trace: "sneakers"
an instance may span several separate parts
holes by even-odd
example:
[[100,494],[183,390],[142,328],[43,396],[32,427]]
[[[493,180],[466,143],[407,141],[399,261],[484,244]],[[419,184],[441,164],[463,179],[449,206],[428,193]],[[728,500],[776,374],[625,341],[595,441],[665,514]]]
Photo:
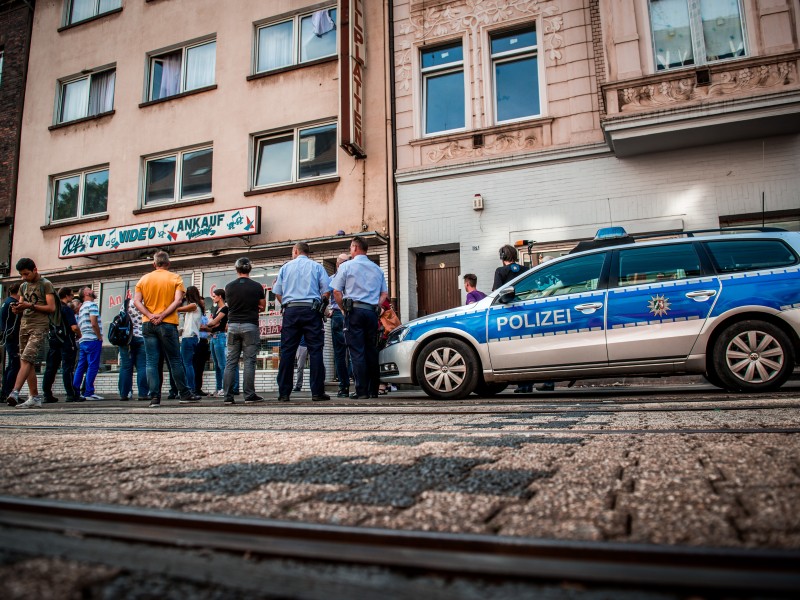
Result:
[[348,398],[350,394],[348,389],[340,389],[338,393],[337,394],[337,398]]
[[330,396],[326,393],[322,393],[324,394],[316,395],[312,395],[311,400],[314,401],[326,401],[330,400]]
[[262,403],[266,400],[262,397],[254,394],[254,395],[248,397],[244,399],[245,404],[249,404]]
[[161,404],[160,403],[160,398],[152,398],[149,405],[149,408],[160,408]]
[[194,404],[199,403],[201,399],[197,394],[191,393],[190,395],[180,398],[179,404]]
[[16,406],[16,408],[21,409],[38,408],[42,408],[44,397],[42,396],[33,396],[23,403]]
[[16,406],[20,402],[19,397],[19,392],[15,390],[11,391],[6,399],[7,404],[12,407]]
[[214,395],[217,397],[224,397],[225,395],[225,393],[223,389],[218,389]]
[[100,396],[95,393],[92,393],[94,394],[83,396],[87,400],[97,401],[104,400],[104,397]]
[[231,397],[225,397],[224,402],[224,404],[229,405],[234,405],[235,403],[234,397],[230,396]]
[[294,387],[293,390],[293,392],[297,392],[296,393],[301,391],[301,388],[299,387]]
[[59,399],[51,395],[43,395],[44,399],[43,402],[46,403],[56,403],[60,400]]
[[65,401],[65,402],[69,403],[84,402],[86,398],[79,396],[77,397],[67,397]]

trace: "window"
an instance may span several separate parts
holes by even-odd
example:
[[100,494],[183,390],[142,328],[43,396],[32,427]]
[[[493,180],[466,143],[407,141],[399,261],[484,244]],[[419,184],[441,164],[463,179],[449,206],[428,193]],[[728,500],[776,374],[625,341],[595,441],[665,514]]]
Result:
[[255,158],[253,187],[258,188],[273,185],[292,183],[337,174],[337,130],[335,122],[306,128],[298,128],[293,130],[255,138]]
[[650,0],[650,16],[654,51],[657,71],[701,64],[745,56],[744,35],[740,0]]
[[122,3],[121,0],[70,0],[69,3],[66,24],[70,25],[102,14],[120,8]]
[[465,106],[464,69],[462,44],[458,42],[447,46],[429,50],[423,50],[421,58],[423,83],[423,114],[424,122],[423,129],[425,134],[430,134],[463,129],[465,125]]
[[705,245],[712,257],[716,270],[720,273],[730,273],[754,270],[787,267],[797,263],[797,258],[791,250],[782,242],[778,240],[740,240],[738,241],[719,241],[707,242]]
[[107,209],[109,173],[108,167],[80,172],[64,176],[54,177],[52,181],[52,206],[51,221],[61,221],[106,213]]
[[539,269],[515,285],[515,301],[523,301],[537,298],[593,291],[597,289],[607,253],[600,253],[567,260]]
[[[325,8],[310,14],[296,16],[290,19],[257,27],[256,34],[256,59],[255,72],[260,73],[335,55],[337,51],[337,37],[336,26],[337,10],[333,8]],[[299,30],[299,37],[295,34]]]
[[504,122],[540,115],[540,109],[537,45],[536,31],[533,27],[491,36],[491,53],[493,77],[496,122]]
[[213,85],[215,81],[215,69],[216,41],[212,40],[193,45],[180,48],[164,53],[150,57],[150,80],[148,100],[156,100],[176,95],[185,92]]
[[697,253],[692,244],[680,244],[676,245],[655,246],[619,251],[619,272],[618,285],[623,286],[658,283],[663,281],[678,280],[701,276],[703,272]]
[[97,115],[113,110],[115,82],[115,69],[110,69],[83,77],[66,81],[60,82],[57,122],[62,123]]
[[212,188],[212,170],[213,148],[197,148],[145,159],[144,206],[210,196]]

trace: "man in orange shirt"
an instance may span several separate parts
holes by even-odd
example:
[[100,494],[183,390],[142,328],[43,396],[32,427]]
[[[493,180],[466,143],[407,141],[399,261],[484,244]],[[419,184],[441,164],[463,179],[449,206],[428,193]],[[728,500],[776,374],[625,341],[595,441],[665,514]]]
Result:
[[151,396],[150,408],[160,407],[161,390],[159,372],[160,356],[164,354],[171,373],[179,392],[181,404],[197,403],[200,399],[187,384],[183,363],[180,356],[178,332],[178,314],[176,310],[182,303],[186,290],[181,277],[169,270],[170,262],[168,253],[159,250],[154,256],[154,264],[155,270],[141,278],[135,288],[134,304],[143,316],[142,334],[145,344],[147,378]]

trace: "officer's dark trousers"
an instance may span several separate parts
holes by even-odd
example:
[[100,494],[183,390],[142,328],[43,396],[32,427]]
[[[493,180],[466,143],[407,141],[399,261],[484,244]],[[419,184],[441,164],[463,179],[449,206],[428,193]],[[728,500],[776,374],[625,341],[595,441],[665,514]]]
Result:
[[355,308],[345,317],[346,321],[345,336],[350,355],[355,381],[357,395],[378,395],[379,377],[378,351],[376,346],[378,327],[378,318],[374,310]]
[[309,307],[289,307],[284,310],[281,333],[281,359],[277,376],[279,395],[286,397],[290,396],[294,382],[294,359],[301,337],[305,337],[310,359],[310,386],[312,395],[318,396],[324,394],[325,370],[323,358],[324,336],[324,330],[321,315]]

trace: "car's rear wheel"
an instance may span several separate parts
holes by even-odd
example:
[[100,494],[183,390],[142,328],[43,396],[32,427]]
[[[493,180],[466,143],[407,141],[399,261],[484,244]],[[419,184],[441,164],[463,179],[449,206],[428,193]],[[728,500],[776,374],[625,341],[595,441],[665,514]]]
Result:
[[508,387],[509,383],[493,382],[488,383],[481,380],[476,387],[474,393],[481,397],[492,397],[504,391]]
[[712,362],[715,376],[726,390],[738,392],[757,392],[778,389],[790,376],[794,366],[793,348],[787,335],[772,323],[755,320],[747,320],[729,326],[721,334],[714,345]]
[[475,390],[478,382],[478,370],[477,359],[472,348],[462,341],[454,338],[440,338],[426,345],[419,354],[416,363],[416,377],[421,387],[429,396],[440,399],[463,399]]

